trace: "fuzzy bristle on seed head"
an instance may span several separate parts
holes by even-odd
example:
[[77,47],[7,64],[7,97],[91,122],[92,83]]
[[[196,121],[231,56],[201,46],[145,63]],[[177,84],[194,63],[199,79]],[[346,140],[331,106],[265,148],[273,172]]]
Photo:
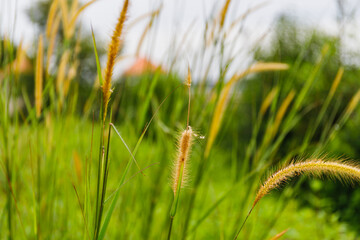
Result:
[[126,20],[126,16],[128,8],[129,2],[128,0],[125,0],[123,6],[121,13],[111,39],[111,41],[109,45],[107,62],[105,70],[104,82],[102,86],[103,96],[103,106],[104,104],[103,111],[104,109],[103,116],[103,117],[104,122],[106,117],[107,111],[107,107],[110,99],[111,91],[111,82],[116,56],[119,50],[120,46],[120,40],[125,20]]
[[357,165],[346,162],[340,161],[326,161],[322,159],[312,159],[303,162],[293,163],[279,170],[269,177],[260,188],[257,193],[255,200],[253,204],[253,209],[260,200],[263,197],[271,191],[279,186],[294,176],[308,174],[314,176],[328,176],[332,178],[336,178],[343,182],[360,182],[360,169]]
[[[180,183],[180,187],[184,186],[187,180],[187,173],[189,154],[191,149],[193,132],[191,127],[190,126],[184,131],[183,131],[178,142],[178,151],[176,161],[174,164],[173,175],[173,183],[172,188],[175,194],[178,188],[178,187]],[[180,170],[183,169],[182,171]]]

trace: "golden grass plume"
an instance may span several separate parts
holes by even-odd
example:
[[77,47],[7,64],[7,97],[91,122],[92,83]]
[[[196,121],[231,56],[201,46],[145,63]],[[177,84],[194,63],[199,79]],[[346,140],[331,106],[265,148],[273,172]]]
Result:
[[27,48],[24,44],[23,40],[21,40],[18,46],[17,52],[16,53],[16,57],[14,61],[14,67],[13,67],[15,75],[15,82],[17,83],[19,79],[19,77],[21,73],[26,71],[29,65],[26,64],[27,60],[26,53]]
[[220,96],[216,105],[211,124],[210,128],[210,132],[205,151],[205,158],[207,158],[210,152],[210,150],[213,144],[219,130],[224,113],[225,109],[226,109],[230,92],[235,83],[252,73],[255,73],[269,71],[275,71],[286,70],[290,67],[286,64],[280,63],[263,63],[259,62],[254,64],[250,67],[244,71],[238,74],[234,74],[230,80],[226,83],[220,94]]
[[360,90],[358,90],[351,99],[345,111],[345,114],[343,115],[351,115],[351,114],[354,110],[358,104],[360,100]]
[[63,89],[63,93],[64,97],[67,96],[67,95],[69,91],[71,81],[76,77],[78,68],[79,66],[79,61],[76,60],[69,68],[68,73],[65,79]]
[[108,57],[106,66],[105,71],[104,82],[102,86],[103,96],[103,120],[104,122],[107,114],[107,109],[110,98],[111,92],[111,82],[116,56],[119,50],[120,46],[120,39],[125,21],[128,8],[129,2],[128,0],[125,0],[123,6],[121,13],[111,39],[108,50]]
[[65,38],[68,38],[68,33],[67,35],[68,29],[68,24],[69,26],[68,19],[68,8],[67,1],[65,0],[60,0],[60,6],[62,19],[63,29],[64,34]]
[[278,92],[279,88],[278,87],[274,87],[269,93],[266,97],[262,104],[259,112],[262,117],[266,112],[269,107],[273,101]]
[[38,44],[38,48],[36,60],[35,82],[35,100],[36,116],[40,118],[41,112],[42,104],[42,100],[43,80],[43,37],[44,36],[40,35]]
[[46,30],[46,37],[49,38],[51,34],[53,26],[54,21],[58,7],[58,0],[54,0],[51,4],[48,16]]
[[343,182],[351,182],[351,183],[360,181],[360,169],[357,164],[340,161],[328,161],[321,159],[312,159],[302,162],[292,163],[285,167],[279,170],[270,176],[259,189],[255,198],[252,208],[256,207],[255,206],[263,197],[274,189],[279,187],[283,183],[284,183],[294,176],[306,174],[313,176],[327,176],[341,180]]
[[142,34],[138,43],[135,55],[138,57],[140,53],[140,51],[144,41],[147,34],[150,30],[152,27],[155,20],[159,15],[162,8],[162,6],[161,5],[159,9],[152,12],[151,17]]
[[59,28],[61,17],[59,14],[55,17],[54,24],[53,22],[52,27],[50,33],[48,37],[49,41],[48,45],[46,63],[46,70],[45,68],[46,76],[49,72],[50,61],[53,54],[55,45],[56,37]]
[[344,67],[340,67],[334,80],[330,90],[329,95],[332,97],[335,93],[336,89],[337,89],[340,82],[342,78],[344,71]]
[[79,4],[75,4],[75,1],[73,2],[71,14],[71,18],[68,25],[68,36],[72,36],[74,33],[76,20],[77,20],[79,16],[84,10],[98,0],[93,0],[83,5],[78,9],[77,10],[77,5]]
[[67,66],[69,61],[70,55],[70,51],[68,50],[66,50],[62,55],[60,60],[56,82],[56,89],[60,96],[61,95],[63,94],[63,86],[67,70]]
[[[79,8],[78,9],[79,4],[78,0],[75,0],[71,1],[70,12],[69,11],[68,2],[65,0],[60,0],[60,6],[63,25],[63,27],[64,35],[66,39],[70,39],[73,35],[75,30],[76,22],[76,21],[81,13],[88,7],[98,0],[93,0],[83,5]],[[47,32],[50,31],[49,29]]]
[[175,195],[180,183],[180,187],[184,186],[185,185],[187,180],[188,166],[188,161],[192,143],[193,131],[191,127],[189,126],[181,135],[178,141],[178,148],[177,157],[175,162],[172,176],[173,180],[172,188]]
[[221,11],[220,18],[220,28],[221,30],[223,26],[225,21],[225,18],[227,14],[231,0],[226,0],[226,1]]
[[275,120],[271,128],[267,128],[269,129],[271,138],[273,138],[276,134],[278,130],[283,118],[285,115],[290,104],[295,96],[295,92],[296,91],[292,90],[290,92],[284,100],[279,109],[275,117]]

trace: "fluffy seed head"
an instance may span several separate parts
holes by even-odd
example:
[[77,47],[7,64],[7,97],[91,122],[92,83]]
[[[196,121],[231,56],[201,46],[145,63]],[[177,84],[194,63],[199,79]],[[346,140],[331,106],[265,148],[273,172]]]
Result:
[[103,95],[103,120],[105,121],[106,116],[107,112],[107,107],[110,99],[111,91],[111,82],[113,70],[115,63],[116,56],[119,50],[120,46],[120,39],[122,32],[123,26],[126,19],[127,10],[128,10],[129,1],[125,0],[121,13],[114,31],[109,46],[107,63],[105,71],[104,82],[102,87]]
[[37,55],[36,62],[35,82],[35,98],[36,112],[36,116],[40,118],[41,112],[42,104],[42,100],[43,80],[43,37],[44,36],[40,35],[39,39]]
[[[189,154],[191,149],[193,132],[190,126],[182,133],[178,143],[178,151],[176,160],[173,172],[173,183],[172,187],[175,194],[180,183],[180,187],[183,186],[187,179],[187,171]],[[182,175],[181,174],[181,168],[183,168]],[[181,182],[179,182],[180,177],[181,178]]]
[[270,192],[272,190],[276,188],[288,180],[292,177],[298,175],[309,174],[313,176],[320,176],[324,175],[339,179],[339,180],[347,182],[360,182],[360,168],[356,165],[343,162],[333,161],[325,161],[322,159],[312,159],[304,162],[292,163],[284,168],[283,168],[271,175],[259,189],[254,202],[253,207],[258,203],[260,199]]
[[53,25],[53,24],[57,10],[58,6],[58,0],[54,0],[50,6],[50,8],[47,21],[46,32],[46,37],[48,38],[50,37]]

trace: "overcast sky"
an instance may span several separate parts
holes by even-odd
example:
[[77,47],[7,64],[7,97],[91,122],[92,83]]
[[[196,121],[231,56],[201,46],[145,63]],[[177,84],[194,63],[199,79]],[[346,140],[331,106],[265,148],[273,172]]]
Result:
[[[151,42],[151,48],[144,46],[141,51],[142,56],[147,56],[157,63],[161,63],[168,53],[175,35],[180,36],[191,26],[191,39],[183,53],[184,60],[194,52],[198,50],[205,20],[212,14],[215,8],[217,14],[225,0],[146,0],[130,0],[130,5],[128,23],[137,17],[158,7],[163,3],[163,7],[160,17],[156,23],[155,31],[147,37],[146,42]],[[249,42],[255,41],[270,29],[278,15],[284,13],[297,18],[301,24],[315,27],[334,35],[338,34],[339,27],[337,21],[338,8],[335,0],[273,0],[268,2],[265,6],[251,15],[246,22],[246,36],[238,41],[239,47],[248,47]],[[26,42],[30,43],[37,38],[35,27],[30,22],[24,11],[35,4],[38,0],[0,0],[0,34],[12,32],[14,28],[14,38],[17,43],[23,38]],[[80,19],[83,31],[89,31],[92,23],[97,39],[107,42],[110,36],[122,6],[123,0],[99,0],[83,12]],[[253,0],[233,0],[230,5],[230,10],[226,21],[229,23],[248,9],[265,1]],[[126,54],[134,54],[139,39],[147,22],[147,19],[127,32],[125,38]],[[347,12],[360,8],[360,0],[343,0]],[[360,34],[360,13],[355,11],[355,17],[347,24],[358,30],[355,36]],[[350,39],[348,45],[359,50],[360,43]],[[88,2],[83,0],[82,4]],[[129,60],[127,64],[131,64]]]

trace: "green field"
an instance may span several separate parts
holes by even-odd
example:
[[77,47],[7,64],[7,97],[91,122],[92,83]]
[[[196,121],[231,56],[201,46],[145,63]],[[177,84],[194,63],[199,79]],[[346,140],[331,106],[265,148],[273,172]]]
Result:
[[[175,52],[167,53],[169,60],[164,60],[162,67],[142,69],[141,74],[128,74],[114,78],[113,73],[122,63],[127,27],[137,21],[149,21],[138,44],[140,50],[146,35],[152,34],[161,13],[161,7],[139,18],[130,15],[131,3],[125,0],[112,35],[105,46],[90,29],[84,36],[77,34],[80,26],[76,19],[89,5],[76,6],[77,1],[56,0],[39,3],[39,18],[33,22],[41,26],[32,54],[26,53],[25,47],[7,36],[0,36],[0,155],[1,162],[0,239],[235,239],[304,239],[356,239],[360,233],[358,212],[360,171],[357,161],[360,156],[360,110],[358,106],[360,100],[359,65],[342,59],[339,38],[311,29],[302,29],[298,24],[284,17],[278,20],[271,46],[265,50],[260,46],[248,51],[254,57],[250,63],[239,67],[233,45],[227,33],[243,21],[226,17],[232,1],[224,1],[203,27],[202,48],[187,62]],[[181,72],[176,70],[179,65],[189,70]],[[217,74],[215,79],[210,76],[214,69]],[[239,30],[234,39],[244,34]],[[247,14],[257,12],[255,8],[249,10]]]

